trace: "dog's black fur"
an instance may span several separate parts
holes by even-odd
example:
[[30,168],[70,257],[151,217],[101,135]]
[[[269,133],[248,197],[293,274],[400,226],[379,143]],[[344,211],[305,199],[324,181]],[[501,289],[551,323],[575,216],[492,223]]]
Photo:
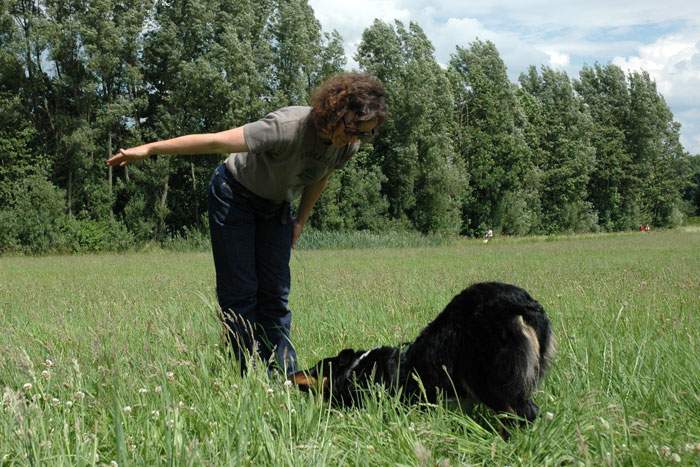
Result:
[[531,399],[532,394],[548,367],[553,350],[550,322],[541,305],[524,290],[516,286],[497,282],[474,284],[455,296],[443,311],[422,331],[414,342],[395,347],[381,347],[368,351],[345,349],[334,357],[323,359],[312,368],[295,374],[292,379],[302,390],[319,389],[337,405],[346,406],[361,403],[361,392],[375,383],[392,392],[400,391],[406,401],[424,400],[436,402],[441,392],[445,398],[457,397],[461,405],[481,402],[496,412],[513,414],[527,421],[533,421],[539,409]]

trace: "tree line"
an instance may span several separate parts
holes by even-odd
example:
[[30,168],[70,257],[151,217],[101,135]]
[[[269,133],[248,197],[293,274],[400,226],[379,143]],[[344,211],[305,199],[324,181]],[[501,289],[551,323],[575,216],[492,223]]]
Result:
[[[220,131],[250,122],[283,105],[305,105],[313,88],[328,76],[347,67],[341,35],[323,31],[306,0],[3,0],[0,4],[0,251],[94,250],[120,248],[206,229],[206,191],[211,172],[222,156],[156,157],[137,165],[111,170],[103,161],[117,149],[184,134]],[[387,87],[391,115],[377,137],[332,178],[310,221],[319,230],[409,230],[479,235],[488,229],[514,235],[576,231],[625,230],[644,224],[672,227],[699,208],[700,167],[679,142],[679,125],[647,72],[626,73],[615,65],[587,65],[574,80],[556,68],[532,66],[512,84],[494,43],[478,40],[455,49],[447,68],[436,62],[433,45],[417,23],[375,21],[363,34],[355,59],[360,69],[376,75]]]

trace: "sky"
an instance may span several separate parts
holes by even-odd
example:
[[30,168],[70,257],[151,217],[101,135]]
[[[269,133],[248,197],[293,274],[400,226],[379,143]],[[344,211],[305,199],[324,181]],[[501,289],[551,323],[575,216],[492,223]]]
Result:
[[418,22],[434,45],[436,59],[443,65],[447,64],[457,45],[466,47],[477,38],[495,43],[513,81],[531,65],[545,65],[564,70],[574,79],[583,65],[614,63],[626,70],[646,70],[656,82],[659,92],[664,96],[681,128],[681,142],[690,154],[700,154],[700,0],[639,0],[633,1],[599,0],[556,2],[541,0],[319,0],[308,0],[326,33],[336,29],[343,37],[349,68],[357,67],[353,57],[364,29],[377,18],[389,23],[397,19],[406,24],[411,21]]

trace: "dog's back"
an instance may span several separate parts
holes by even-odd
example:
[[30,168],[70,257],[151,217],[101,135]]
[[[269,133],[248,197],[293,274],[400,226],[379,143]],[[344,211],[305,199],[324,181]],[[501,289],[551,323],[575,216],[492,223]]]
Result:
[[[475,284],[456,295],[438,317],[425,328],[407,351],[404,362],[404,385],[407,395],[417,395],[424,391],[429,400],[435,400],[439,392],[449,395],[455,395],[464,401],[481,401],[497,412],[510,412],[530,420],[537,415],[537,407],[531,400],[531,396],[548,365],[552,349],[550,323],[540,304],[521,288],[503,283],[490,282]],[[423,389],[419,387],[416,376],[420,379]]]
[[425,397],[433,403],[441,393],[447,397],[458,397],[461,403],[481,402],[497,412],[508,412],[533,421],[538,410],[531,396],[548,365],[552,350],[550,323],[540,304],[521,288],[504,283],[490,282],[474,284],[455,296],[442,312],[423,330],[414,342],[400,347],[379,347],[368,351],[345,349],[336,356],[322,360],[309,370],[296,373],[292,378],[304,391],[318,386],[328,398],[342,405],[352,405],[361,401],[363,389],[376,383],[392,391],[399,390],[406,399],[415,400]]

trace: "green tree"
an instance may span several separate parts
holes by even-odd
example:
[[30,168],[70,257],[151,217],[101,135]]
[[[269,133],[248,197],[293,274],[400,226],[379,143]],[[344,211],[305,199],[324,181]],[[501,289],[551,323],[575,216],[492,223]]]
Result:
[[597,228],[597,217],[588,199],[587,189],[595,161],[595,150],[590,140],[592,124],[591,118],[581,98],[574,93],[573,87],[566,73],[543,67],[540,75],[532,66],[527,73],[520,74],[520,82],[523,92],[531,95],[539,102],[539,106],[531,107],[531,111],[537,109],[541,114],[535,116],[531,114],[531,121],[536,127],[538,148],[536,148],[538,169],[541,173],[541,189],[542,229],[546,232],[593,230]]
[[635,228],[641,223],[638,191],[639,181],[629,169],[632,163],[632,159],[626,140],[626,130],[629,126],[630,98],[627,82],[624,72],[615,65],[602,66],[597,64],[593,67],[585,67],[581,70],[578,81],[574,82],[575,89],[585,102],[593,120],[591,142],[596,150],[596,157],[588,188],[589,198],[594,208],[598,213],[600,225],[607,230],[621,230]]
[[[531,152],[526,143],[524,131],[518,118],[521,111],[513,87],[508,78],[506,68],[493,42],[476,40],[467,49],[458,47],[450,62],[450,75],[455,95],[459,123],[456,130],[459,151],[471,178],[470,193],[462,208],[465,221],[464,231],[469,234],[480,233],[489,228],[503,229],[508,233],[526,233],[536,228],[537,196],[524,196],[527,187],[522,182],[533,169]],[[516,207],[511,203],[514,197],[529,201]],[[526,217],[529,221],[524,223]]]
[[642,221],[651,223],[658,226],[670,226],[679,224],[682,220],[681,197],[682,190],[687,187],[690,178],[688,155],[679,142],[680,125],[673,120],[673,116],[662,96],[658,94],[655,83],[647,72],[629,74],[630,96],[630,115],[627,133],[628,150],[632,156],[632,164],[629,168],[639,183],[638,189]]
[[31,116],[32,108],[26,102],[32,97],[28,91],[29,79],[26,74],[22,54],[21,32],[18,28],[8,8],[8,3],[4,2],[0,6],[0,206],[7,206],[16,188],[16,183],[26,177],[38,173],[44,173],[46,167],[35,147],[37,135],[36,129],[32,125]]
[[684,199],[688,202],[690,215],[700,215],[700,155],[696,155],[689,158],[689,160],[691,179],[689,185],[684,192]]
[[381,193],[381,185],[385,180],[378,166],[370,164],[371,147],[367,146],[361,149],[340,172],[332,177],[316,205],[310,221],[312,226],[320,230],[343,231],[364,230],[379,231],[386,228],[388,203],[386,199]]
[[84,13],[81,17],[81,40],[85,55],[85,66],[92,82],[96,108],[92,117],[96,151],[91,155],[90,166],[86,171],[83,188],[83,197],[87,206],[86,215],[103,219],[111,214],[113,201],[113,172],[111,167],[106,168],[103,160],[115,151],[115,142],[123,143],[140,140],[139,128],[140,116],[145,110],[147,102],[141,67],[140,54],[143,47],[143,32],[147,15],[152,5],[151,1],[140,1],[88,0]]
[[456,154],[452,137],[454,118],[451,110],[455,105],[447,76],[435,60],[433,46],[417,23],[410,23],[407,28],[398,20],[393,27],[375,19],[375,23],[365,31],[355,59],[363,69],[382,79],[387,89],[391,118],[384,126],[374,146],[373,157],[386,179],[381,190],[388,199],[390,216],[400,221],[405,219],[422,232],[459,230],[461,226],[460,208],[467,183],[463,166]]

